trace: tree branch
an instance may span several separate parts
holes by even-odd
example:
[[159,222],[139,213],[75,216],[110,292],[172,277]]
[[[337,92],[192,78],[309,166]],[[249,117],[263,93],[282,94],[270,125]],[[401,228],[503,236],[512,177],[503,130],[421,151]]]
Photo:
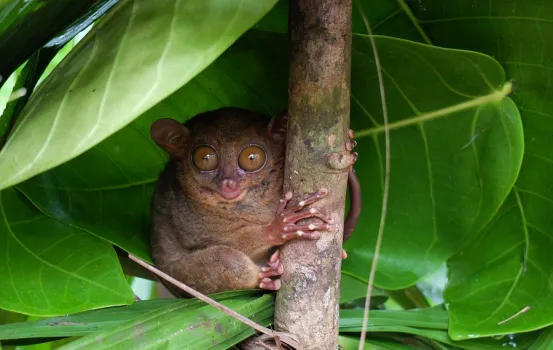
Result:
[[293,0],[290,4],[289,30],[291,43],[287,143],[284,187],[285,193],[290,189],[298,200],[324,187],[329,190],[329,195],[313,205],[330,216],[336,224],[330,232],[323,232],[319,241],[295,241],[284,246],[281,255],[286,270],[282,278],[283,285],[276,297],[275,324],[278,329],[298,335],[302,349],[338,349],[338,308],[344,212],[345,196],[348,169],[332,169],[328,159],[329,155],[343,153],[349,127],[350,99],[351,25],[351,0]]

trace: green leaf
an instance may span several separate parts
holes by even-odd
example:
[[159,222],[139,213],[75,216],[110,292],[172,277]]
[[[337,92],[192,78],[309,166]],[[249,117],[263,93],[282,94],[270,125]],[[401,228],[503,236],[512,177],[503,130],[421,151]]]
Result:
[[39,87],[29,102],[5,147],[0,154],[0,189],[11,186],[72,159],[97,144],[129,123],[141,114],[186,83],[210,64],[234,41],[266,13],[274,4],[276,0],[204,0],[176,1],[122,0],[87,35]]
[[444,1],[431,0],[425,2],[423,11],[415,0],[408,2],[420,26],[437,45],[480,51],[493,56],[502,64],[509,79],[514,79],[516,83],[512,99],[519,107],[525,130],[525,149],[524,160],[513,192],[488,227],[450,262],[449,284],[445,296],[450,306],[451,322],[450,336],[460,338],[528,331],[553,324],[553,308],[551,304],[553,264],[551,253],[553,249],[553,223],[551,213],[553,209],[553,158],[550,145],[553,132],[553,105],[551,97],[553,62],[553,47],[547,43],[553,35],[553,3],[536,0],[528,0],[520,7],[513,1],[492,1],[471,6],[458,6],[460,2],[452,0]]
[[38,50],[27,62],[19,74],[15,85],[13,91],[25,88],[25,95],[13,101],[9,102],[0,117],[0,149],[2,148],[11,128],[14,124],[16,119],[27,102],[34,89],[39,79],[52,59],[58,51],[57,47]]
[[[195,304],[189,306],[186,301],[182,301],[148,313],[103,331],[86,336],[61,348],[65,350],[72,349],[142,349],[156,347],[162,347],[168,349],[225,349],[255,333],[253,329],[223,312],[208,305]],[[260,297],[238,297],[222,301],[221,303],[256,322],[266,325],[272,322],[274,297],[271,293]]]
[[[368,328],[369,330],[374,327],[389,326],[400,326],[446,330],[448,327],[448,318],[447,313],[442,305],[430,308],[405,310],[371,310],[370,313]],[[363,314],[364,310],[340,310],[340,332],[355,332],[359,331],[362,324]]]
[[72,23],[62,31],[52,38],[49,42],[45,44],[45,47],[59,47],[66,44],[80,33],[85,33],[85,29],[94,24],[94,22],[111,10],[120,0],[96,0],[87,10],[83,15]]
[[[0,56],[0,76],[7,77],[36,51],[49,42],[53,37],[69,26],[83,21],[82,16],[86,16],[87,12],[97,4],[103,3],[107,0],[89,0],[83,1],[61,0],[14,0],[0,7],[0,52],[7,52],[11,54]],[[70,40],[75,33],[65,33],[63,40]]]
[[114,305],[128,304],[134,301],[134,295],[126,282],[113,249],[110,245],[81,230],[61,223],[45,215],[32,206],[20,193],[13,189],[0,191],[0,281],[0,308],[21,313],[40,316],[48,316],[66,314],[83,310]]
[[[448,324],[447,313],[443,306],[438,306],[430,308],[397,311],[387,310],[374,310],[370,311],[367,329],[369,336],[373,332],[393,332],[414,335],[431,339],[444,344],[450,345],[464,349],[472,349],[476,350],[489,349],[500,349],[515,344],[522,349],[530,345],[535,337],[532,333],[516,335],[499,339],[488,338],[458,341],[452,340],[447,333]],[[340,331],[342,334],[349,333],[356,333],[361,331],[363,322],[363,310],[340,310]]]
[[[356,278],[345,274],[341,274],[340,299],[340,304],[344,304],[360,299],[365,299],[367,291],[367,283]],[[376,288],[373,288],[371,299],[371,303],[372,305],[376,304],[379,305],[384,303],[388,298],[386,293]]]
[[530,347],[529,346],[528,350],[553,350],[553,327],[548,327],[544,329],[543,329],[540,334]]
[[[365,342],[365,346],[369,349],[379,350],[383,350],[412,349],[413,343],[417,344],[419,349],[427,349],[421,346],[416,339],[412,339],[411,345],[402,344],[398,342],[392,340],[378,339],[367,339]],[[342,336],[342,334],[339,338],[339,344],[341,348],[346,350],[359,348],[360,342],[359,337],[349,336]]]
[[83,336],[114,327],[114,326],[155,310],[177,304],[185,306],[194,305],[201,303],[198,299],[193,299],[182,301],[175,299],[158,299],[160,300],[142,301],[126,306],[108,308],[83,312],[72,315],[45,319],[31,322],[13,323],[0,326],[0,340],[23,339],[64,337],[77,336]]
[[430,306],[425,296],[420,289],[416,286],[412,286],[407,288],[398,290],[390,290],[386,293],[397,303],[404,309],[425,308]]
[[[3,77],[0,81],[0,113],[3,113],[5,108],[11,99],[13,92],[14,87],[22,67],[21,67],[12,74],[8,77]],[[0,121],[1,126],[2,130],[6,129],[5,125],[9,124],[3,121]]]
[[[446,300],[450,302],[452,325],[450,332],[453,337],[462,338],[500,334],[538,329],[542,326],[553,322],[553,306],[550,302],[551,298],[551,241],[547,234],[534,225],[536,218],[545,214],[532,202],[527,210],[522,203],[521,193],[515,188],[496,217],[474,242],[462,250],[449,263],[449,281],[445,295]],[[516,234],[517,229],[521,230],[522,236]]]
[[5,310],[0,309],[0,326],[2,325],[19,322],[24,322],[27,318],[28,316],[23,314],[12,312]]
[[[390,191],[384,237],[375,282],[380,287],[387,289],[400,289],[412,285],[429,273],[436,270],[487,223],[496,212],[512,188],[522,162],[523,144],[522,125],[516,108],[511,100],[505,97],[509,90],[502,68],[491,57],[472,52],[442,49],[397,39],[375,37],[383,69],[384,82],[390,121],[391,157]],[[380,217],[384,170],[385,145],[381,105],[372,48],[366,36],[354,36],[352,60],[352,77],[361,77],[352,81],[352,125],[359,143],[358,150],[360,156],[355,168],[362,182],[363,205],[364,211],[351,238],[345,245],[349,258],[342,263],[344,271],[361,279],[368,278]]]
[[0,9],[11,2],[16,1],[14,0],[0,0]]
[[[6,324],[0,327],[0,340],[69,337],[79,337],[100,331],[110,329],[115,326],[143,315],[164,308],[174,307],[177,305],[187,308],[195,307],[204,303],[197,299],[155,299],[157,300],[139,301],[129,305],[112,307],[82,312],[70,315],[51,318],[35,321]],[[236,297],[242,298],[247,297],[252,298],[260,294],[260,291],[234,291],[215,294],[211,296],[214,300],[220,301]]]
[[[409,17],[402,9],[400,5],[403,1],[389,0],[380,0],[378,1],[354,1],[352,11],[352,29],[353,33],[362,34],[367,34],[366,26],[361,14],[361,10],[367,18],[372,27],[373,33],[378,34],[384,34],[388,36],[401,38],[419,42],[423,42],[423,38],[417,29],[413,25]],[[288,22],[289,0],[280,0],[267,14],[264,18],[255,25],[255,29],[284,33],[288,33]]]

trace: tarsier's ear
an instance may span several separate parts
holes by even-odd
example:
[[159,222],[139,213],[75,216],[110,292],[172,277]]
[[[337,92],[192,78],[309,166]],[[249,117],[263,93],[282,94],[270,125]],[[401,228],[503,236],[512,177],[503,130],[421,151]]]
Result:
[[178,157],[183,155],[184,147],[189,136],[189,130],[181,123],[172,119],[160,119],[153,123],[150,131],[152,139],[163,149],[172,156],[176,156]]
[[273,139],[278,140],[282,140],[286,139],[287,125],[288,113],[287,109],[285,109],[279,113],[271,119],[268,126],[268,130],[269,134]]

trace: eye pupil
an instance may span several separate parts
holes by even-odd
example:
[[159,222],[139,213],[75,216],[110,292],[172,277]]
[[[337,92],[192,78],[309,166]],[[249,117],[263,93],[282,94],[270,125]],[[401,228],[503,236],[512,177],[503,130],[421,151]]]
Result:
[[265,152],[261,147],[257,146],[248,146],[242,150],[239,156],[239,165],[243,170],[251,172],[256,171],[262,168],[265,164],[266,157]]

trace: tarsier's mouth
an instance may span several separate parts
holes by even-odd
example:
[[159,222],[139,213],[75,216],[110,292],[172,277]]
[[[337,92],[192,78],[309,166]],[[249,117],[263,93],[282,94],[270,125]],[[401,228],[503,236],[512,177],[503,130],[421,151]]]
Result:
[[246,192],[248,190],[246,189],[238,188],[234,190],[231,190],[227,188],[228,189],[221,189],[218,191],[221,197],[227,200],[232,200],[236,199]]

